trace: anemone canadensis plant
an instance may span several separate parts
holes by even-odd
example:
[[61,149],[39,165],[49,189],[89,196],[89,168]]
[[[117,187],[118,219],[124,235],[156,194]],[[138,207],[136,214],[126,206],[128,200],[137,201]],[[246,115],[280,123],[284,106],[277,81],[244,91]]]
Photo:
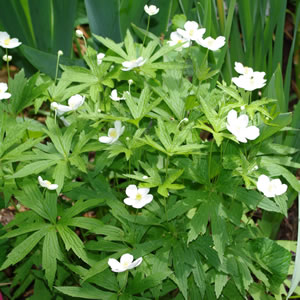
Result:
[[[143,44],[136,42],[128,30],[124,43],[118,44],[107,38],[94,36],[102,44],[101,55],[89,46],[84,57],[86,67],[61,65],[62,75],[58,81],[38,74],[27,81],[20,71],[7,87],[12,98],[7,99],[6,86],[2,85],[0,108],[0,190],[6,204],[12,203],[27,208],[2,230],[1,238],[6,244],[1,257],[1,271],[12,266],[17,275],[13,285],[25,283],[43,288],[43,292],[59,299],[70,296],[85,299],[231,299],[269,299],[286,294],[284,284],[291,259],[290,252],[267,237],[254,213],[270,212],[286,215],[288,206],[286,193],[300,190],[300,184],[289,169],[299,166],[288,157],[298,150],[277,143],[283,129],[291,123],[291,114],[277,114],[276,99],[262,98],[250,91],[268,86],[263,76],[236,63],[236,70],[240,75],[230,86],[220,81],[215,89],[210,84],[218,72],[218,48],[224,46],[225,38],[202,38],[205,30],[194,22],[189,22],[171,34],[170,41],[150,35]],[[17,112],[31,105],[37,114],[44,112],[45,118],[19,118]],[[76,32],[78,37],[83,37],[82,32]],[[122,98],[117,95],[126,90]]]

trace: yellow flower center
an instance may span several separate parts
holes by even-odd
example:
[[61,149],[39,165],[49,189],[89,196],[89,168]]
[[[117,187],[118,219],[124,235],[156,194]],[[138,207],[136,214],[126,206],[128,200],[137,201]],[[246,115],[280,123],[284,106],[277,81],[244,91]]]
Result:
[[117,137],[117,132],[114,128],[112,131],[111,129],[110,136],[110,137],[115,138]]
[[47,180],[44,181],[47,186],[50,186],[51,184],[51,182]]
[[3,92],[0,88],[0,94],[4,93]]
[[208,44],[209,46],[213,46],[214,42],[213,40],[208,40]]
[[248,67],[244,67],[244,74],[248,74],[249,70],[249,68]]
[[192,36],[194,35],[194,29],[190,29],[192,30],[189,30],[189,35]]
[[11,44],[10,43],[10,38],[8,38],[4,40],[4,44],[7,45]]
[[139,193],[137,193],[136,198],[136,200],[140,201],[142,199],[142,195]]

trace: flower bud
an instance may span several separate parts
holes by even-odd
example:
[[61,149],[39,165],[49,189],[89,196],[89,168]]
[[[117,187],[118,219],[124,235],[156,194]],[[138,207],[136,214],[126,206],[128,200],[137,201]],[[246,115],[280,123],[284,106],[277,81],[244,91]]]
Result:
[[8,55],[5,54],[3,57],[3,59],[6,63],[8,61],[9,63],[12,59],[12,56]]
[[62,56],[63,55],[63,51],[62,50],[58,50],[58,54],[57,52],[58,56]]
[[77,29],[76,32],[76,36],[79,38],[83,38],[84,36],[83,32],[81,30]]

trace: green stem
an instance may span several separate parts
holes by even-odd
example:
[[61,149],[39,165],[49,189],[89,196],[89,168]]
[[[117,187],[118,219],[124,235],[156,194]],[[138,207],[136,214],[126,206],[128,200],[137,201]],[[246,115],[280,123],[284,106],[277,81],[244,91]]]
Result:
[[56,70],[54,84],[55,86],[56,84],[58,74],[58,70],[59,64],[60,56],[58,53],[57,57]]
[[10,78],[10,74],[9,63],[8,54],[8,50],[6,47],[6,56],[7,60],[6,58],[7,68],[8,78]]
[[214,140],[212,138],[210,149],[209,155],[208,166],[208,178],[210,186],[211,186],[211,180],[210,182],[211,172],[211,168],[212,152],[213,144]]
[[[150,19],[150,15],[148,15],[147,29],[146,30],[148,34],[149,31]],[[146,35],[145,34],[143,41],[142,48],[142,50],[146,39]]]
[[169,156],[167,156],[165,164],[165,169],[166,177],[167,179],[168,172],[169,160]]

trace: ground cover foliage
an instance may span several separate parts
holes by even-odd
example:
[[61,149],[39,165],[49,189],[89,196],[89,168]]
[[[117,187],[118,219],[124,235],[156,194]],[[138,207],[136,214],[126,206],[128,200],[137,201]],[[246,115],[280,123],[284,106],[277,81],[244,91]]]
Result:
[[[243,299],[250,296],[254,299],[281,299],[287,294],[285,286],[291,284],[286,280],[291,263],[291,254],[284,243],[280,244],[268,237],[270,228],[253,217],[255,210],[285,216],[289,205],[288,198],[300,191],[300,185],[293,172],[300,164],[291,159],[298,149],[281,143],[283,138],[293,133],[291,112],[281,113],[274,89],[281,75],[278,68],[261,93],[257,88],[253,92],[237,87],[234,83],[219,82],[215,85],[221,51],[210,51],[200,43],[187,38],[172,45],[134,25],[135,30],[141,37],[141,42],[135,42],[129,30],[121,44],[100,36],[94,36],[103,46],[103,56],[86,44],[85,67],[60,65],[62,76],[54,79],[39,73],[27,79],[22,70],[8,82],[10,98],[0,101],[0,186],[5,204],[18,203],[16,210],[26,210],[17,214],[14,220],[1,229],[1,270],[9,270],[12,266],[15,274],[11,287],[5,287],[2,291],[16,300],[30,285],[34,285],[34,299],[67,299],[73,297],[92,299]],[[288,188],[287,192],[277,192],[278,182],[267,191],[257,184],[262,175],[281,180]],[[140,262],[130,268],[132,260],[119,272],[112,266],[111,259],[119,259],[129,253]],[[233,110],[239,116],[248,116],[247,122],[240,123],[229,117]],[[249,127],[254,128],[255,134],[246,131]]]

